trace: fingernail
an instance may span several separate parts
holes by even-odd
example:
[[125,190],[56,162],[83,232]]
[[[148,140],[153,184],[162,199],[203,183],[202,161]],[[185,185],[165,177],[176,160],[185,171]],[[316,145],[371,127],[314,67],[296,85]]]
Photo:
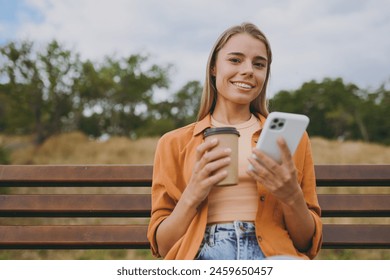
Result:
[[231,151],[231,148],[226,148],[224,151],[224,152],[229,153],[231,153],[232,149]]

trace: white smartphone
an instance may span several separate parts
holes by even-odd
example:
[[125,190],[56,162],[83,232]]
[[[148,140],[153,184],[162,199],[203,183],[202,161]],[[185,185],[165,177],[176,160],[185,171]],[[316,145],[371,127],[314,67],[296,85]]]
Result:
[[279,147],[276,140],[280,137],[284,138],[292,155],[294,154],[297,147],[309,123],[309,118],[305,115],[289,113],[279,112],[273,112],[268,115],[265,123],[257,143],[256,148],[260,150],[272,158],[279,163],[281,162],[281,152]]

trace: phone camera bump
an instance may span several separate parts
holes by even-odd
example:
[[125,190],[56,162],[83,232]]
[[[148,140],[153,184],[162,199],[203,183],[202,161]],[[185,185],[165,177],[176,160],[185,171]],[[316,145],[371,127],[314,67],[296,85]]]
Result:
[[285,121],[284,119],[276,118],[274,119],[273,119],[270,125],[270,128],[274,130],[276,129],[279,130],[283,128]]

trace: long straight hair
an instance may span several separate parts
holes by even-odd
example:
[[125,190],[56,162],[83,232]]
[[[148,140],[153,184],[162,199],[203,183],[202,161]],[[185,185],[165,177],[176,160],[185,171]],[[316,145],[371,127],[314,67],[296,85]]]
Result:
[[251,23],[241,23],[243,24],[231,27],[222,33],[211,50],[208,60],[206,71],[206,76],[202,94],[200,106],[198,114],[198,120],[203,119],[208,114],[213,112],[216,104],[217,97],[217,93],[215,77],[211,75],[211,70],[215,65],[217,56],[220,49],[224,47],[224,46],[231,37],[237,34],[246,33],[261,41],[265,44],[267,53],[267,72],[263,87],[260,93],[250,104],[250,111],[255,115],[260,114],[266,117],[268,114],[268,106],[266,98],[266,91],[271,69],[272,54],[269,42],[264,34],[260,31],[258,27]]

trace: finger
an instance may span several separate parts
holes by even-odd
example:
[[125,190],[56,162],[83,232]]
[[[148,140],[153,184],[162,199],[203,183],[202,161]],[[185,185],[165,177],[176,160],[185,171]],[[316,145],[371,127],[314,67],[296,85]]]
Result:
[[231,150],[230,148],[224,148],[226,149],[221,148],[219,149],[214,149],[203,154],[203,155],[199,161],[197,162],[199,163],[198,167],[202,169],[209,163],[212,162],[222,159],[226,158],[230,158]]
[[213,186],[217,185],[217,184],[228,176],[228,174],[227,170],[220,170],[220,171],[212,175],[207,177],[203,182],[205,185],[209,186]]
[[254,170],[250,169],[248,169],[247,172],[254,180],[258,182],[263,183],[263,178],[262,178],[259,176],[257,174]]
[[265,178],[269,172],[259,161],[252,157],[248,159],[251,164],[253,167],[253,169],[249,169],[248,171],[249,173],[254,175],[255,179],[259,181],[264,181]]
[[280,180],[275,174],[258,163],[254,159],[250,158],[249,160],[254,167],[253,170],[247,170],[247,172],[252,178],[258,182],[260,182],[266,189],[272,193],[276,190],[277,186],[280,185]]
[[270,191],[272,191],[272,187],[274,184],[274,177],[270,172],[263,168],[262,168],[258,170],[252,169],[254,170],[247,170],[247,172],[255,181],[259,182]]
[[209,177],[214,174],[218,172],[217,171],[222,169],[229,165],[231,161],[231,158],[229,157],[225,157],[214,161],[209,162],[202,168],[200,172],[202,177],[204,178]]
[[218,143],[218,139],[216,138],[215,138],[210,141],[204,142],[197,147],[196,152],[196,160],[198,161],[202,158],[205,153],[215,147]]
[[289,167],[294,167],[291,153],[286,142],[284,138],[280,137],[277,141],[277,143],[281,151],[282,164],[283,163],[287,163]]
[[253,154],[254,154],[258,162],[264,167],[272,172],[275,172],[278,167],[279,169],[279,164],[275,160],[268,156],[266,154],[255,148],[253,150]]

